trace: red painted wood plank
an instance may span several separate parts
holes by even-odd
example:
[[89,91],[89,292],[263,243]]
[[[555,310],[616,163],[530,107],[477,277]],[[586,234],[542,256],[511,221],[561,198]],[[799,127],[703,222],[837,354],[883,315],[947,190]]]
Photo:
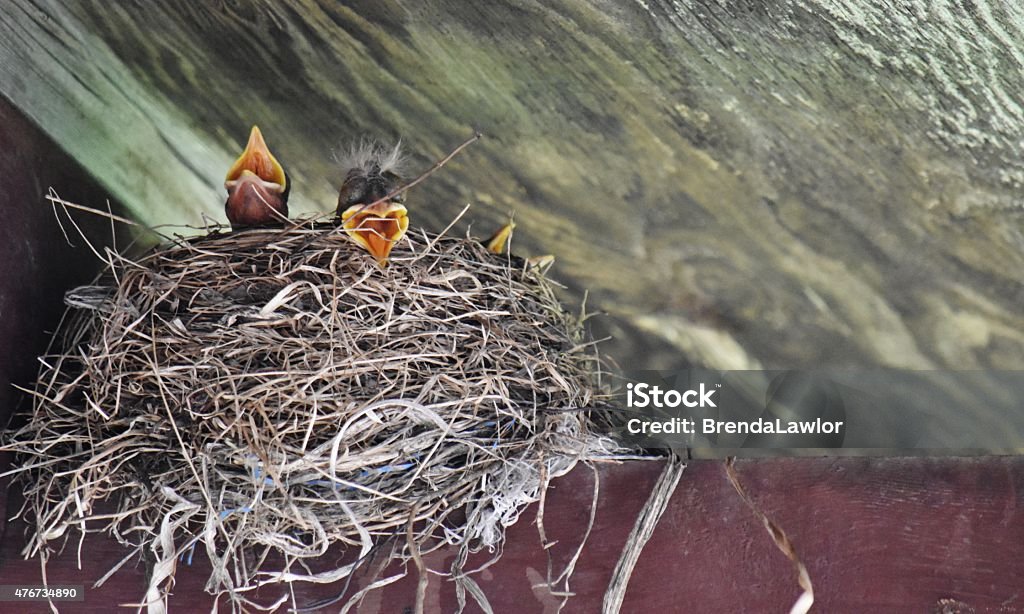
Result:
[[[928,612],[942,598],[960,599],[980,612],[1024,612],[1024,561],[1015,545],[1024,542],[1024,508],[1019,501],[1024,488],[1024,459],[987,457],[966,459],[778,459],[737,462],[738,473],[754,499],[791,536],[814,581],[818,612]],[[688,467],[657,531],[638,562],[624,605],[623,612],[668,611],[717,612],[786,611],[799,594],[792,568],[725,479],[721,461],[697,461]],[[628,532],[661,467],[658,462],[635,462],[600,468],[601,492],[595,525],[569,586],[575,593],[564,612],[596,612]],[[533,522],[535,507],[510,529],[502,560],[476,578],[497,612],[548,612],[558,603],[544,585],[547,561]],[[560,569],[578,544],[590,509],[593,473],[580,467],[550,490],[545,520],[556,569]],[[119,559],[122,551],[107,539],[90,539],[86,541],[84,571],[76,570],[73,552],[50,564],[52,582],[90,584]],[[86,602],[61,608],[67,612],[108,612],[111,603],[140,599],[144,588],[143,570],[130,566],[106,587],[87,590]],[[209,568],[197,561],[192,567],[180,566],[171,611],[206,611],[211,600],[201,591]],[[38,583],[38,564],[17,559],[20,530],[12,530],[0,545],[0,575],[5,583]],[[359,612],[401,612],[414,604],[415,571],[408,578],[365,598]],[[427,596],[427,611],[451,611],[455,604],[452,583],[432,576]],[[299,605],[336,593],[338,586],[314,587],[296,586]],[[453,555],[450,551],[428,557],[428,565],[445,570]],[[283,589],[269,586],[259,592],[260,601],[270,603]]]

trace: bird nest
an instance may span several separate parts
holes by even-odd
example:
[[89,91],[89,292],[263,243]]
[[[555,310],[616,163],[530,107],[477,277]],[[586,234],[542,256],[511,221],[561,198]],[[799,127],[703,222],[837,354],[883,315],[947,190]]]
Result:
[[383,268],[333,227],[308,224],[281,229],[252,230],[173,242],[134,261],[112,253],[103,283],[68,293],[73,312],[59,331],[60,349],[44,358],[29,423],[9,435],[5,448],[19,454],[26,495],[24,512],[35,527],[25,554],[49,557],[75,532],[105,531],[141,555],[151,569],[145,604],[163,609],[178,560],[198,549],[213,565],[207,591],[228,596],[235,607],[264,607],[244,596],[255,587],[274,582],[339,580],[351,575],[357,562],[315,574],[309,564],[335,546],[356,552],[359,562],[388,543],[392,558],[421,565],[421,553],[449,544],[462,551],[450,573],[462,597],[465,555],[485,547],[499,553],[505,527],[542,494],[547,482],[582,461],[612,454],[616,445],[595,433],[587,409],[600,404],[600,359],[584,337],[580,318],[563,311],[545,274],[518,258],[490,253],[475,241],[417,232],[397,247]]

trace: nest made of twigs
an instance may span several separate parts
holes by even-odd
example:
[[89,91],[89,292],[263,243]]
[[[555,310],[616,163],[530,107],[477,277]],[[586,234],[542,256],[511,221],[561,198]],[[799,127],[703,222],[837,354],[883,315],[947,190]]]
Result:
[[[391,555],[402,560],[447,542],[467,551],[500,545],[504,532],[528,503],[536,501],[549,478],[566,473],[577,461],[610,453],[615,445],[592,432],[586,409],[598,403],[600,360],[584,338],[580,318],[563,311],[546,276],[518,258],[492,254],[474,240],[411,232],[382,268],[333,227],[308,224],[282,229],[252,230],[174,242],[134,261],[111,253],[105,282],[68,294],[75,313],[60,330],[61,348],[44,359],[29,422],[10,436],[4,448],[18,453],[26,485],[26,514],[36,528],[25,554],[47,556],[75,531],[106,531],[152,564],[147,604],[163,604],[177,558],[198,546],[214,565],[207,589],[242,604],[244,591],[270,581],[314,579],[302,564],[339,543],[365,553],[399,533],[404,537]],[[338,580],[354,570],[347,565],[333,573]],[[403,539],[415,525],[416,540]],[[274,555],[282,564],[266,570]]]

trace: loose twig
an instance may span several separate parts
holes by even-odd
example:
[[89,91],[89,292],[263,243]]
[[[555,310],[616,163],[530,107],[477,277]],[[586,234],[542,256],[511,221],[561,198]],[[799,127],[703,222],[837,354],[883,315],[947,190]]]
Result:
[[791,561],[797,574],[798,584],[804,591],[791,608],[790,614],[806,614],[814,602],[813,588],[809,574],[796,552],[795,548],[785,532],[760,509],[751,498],[742,485],[735,467],[735,457],[730,457],[725,464],[726,476],[736,491],[754,514],[762,523],[778,549]]
[[668,459],[635,523],[613,573],[612,578],[605,593],[602,614],[617,614],[620,610],[633,571],[643,549],[651,537],[675,490],[686,466],[680,457],[673,455]]
[[482,133],[476,132],[473,136],[468,139],[458,146],[442,159],[438,161],[430,168],[411,181],[396,188],[381,198],[371,203],[363,205],[352,214],[357,215],[364,210],[370,207],[389,201],[399,194],[417,185],[442,167],[462,151],[470,145],[483,137]]

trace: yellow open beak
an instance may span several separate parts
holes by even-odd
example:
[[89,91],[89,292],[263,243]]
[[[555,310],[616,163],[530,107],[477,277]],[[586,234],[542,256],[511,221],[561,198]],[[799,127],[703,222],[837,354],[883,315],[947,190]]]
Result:
[[359,205],[352,206],[342,213],[342,225],[349,236],[376,258],[379,264],[385,264],[394,245],[404,236],[409,224],[406,207],[396,202],[383,202],[370,207]]
[[505,252],[506,247],[509,243],[516,225],[513,221],[509,221],[491,236],[485,243],[485,247],[491,252],[499,255]]
[[225,179],[225,187],[228,195],[225,205],[225,212],[233,229],[278,225],[288,217],[287,201],[290,188],[285,170],[270,152],[258,127],[253,125],[246,148],[230,168]]
[[284,193],[287,189],[287,178],[282,166],[271,153],[258,126],[253,125],[246,148],[230,168],[225,178],[226,185],[238,180],[245,174],[249,173],[268,183],[277,184]]

